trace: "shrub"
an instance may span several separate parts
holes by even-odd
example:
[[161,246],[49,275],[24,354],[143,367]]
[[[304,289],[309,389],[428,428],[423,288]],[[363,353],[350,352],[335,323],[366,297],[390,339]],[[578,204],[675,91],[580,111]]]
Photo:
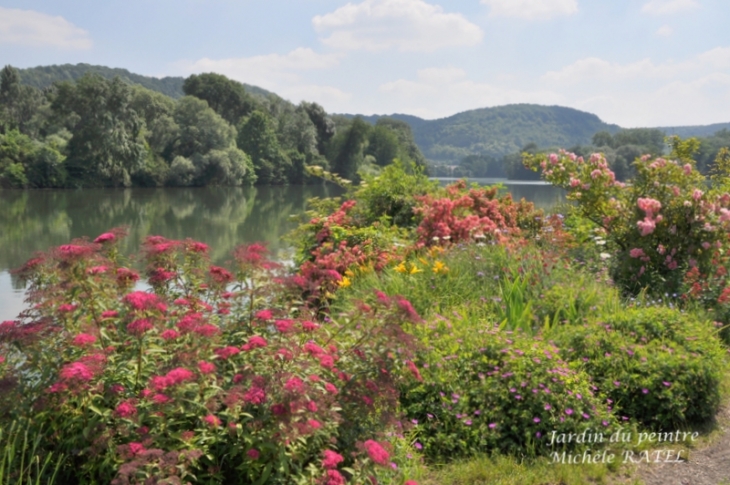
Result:
[[574,368],[583,370],[592,376],[598,388],[610,398],[617,413],[657,430],[669,430],[700,423],[711,418],[717,410],[720,401],[719,388],[724,365],[723,349],[711,325],[685,313],[665,307],[652,307],[643,309],[627,309],[581,326],[565,326],[558,328],[554,335],[556,341],[563,351],[561,357],[572,362]]
[[[586,372],[570,368],[567,362],[560,358],[560,350],[552,344],[519,332],[502,332],[481,322],[457,318],[451,320],[439,319],[423,330],[422,338],[431,347],[420,365],[423,382],[406,388],[400,401],[409,417],[417,422],[417,440],[430,460],[445,461],[456,457],[494,451],[524,456],[548,455],[559,449],[549,446],[551,433],[607,432],[614,421],[603,397],[592,384]],[[581,445],[569,443],[566,450]]]
[[[27,263],[21,274],[30,281],[29,299],[33,304],[21,320],[0,323],[0,383],[0,427],[13,419],[30,419],[31,431],[43,436],[41,451],[67,455],[58,476],[61,483],[215,482],[291,483],[297,480],[334,484],[345,475],[354,484],[373,476],[396,477],[388,462],[388,446],[382,439],[383,431],[396,424],[397,386],[411,375],[403,362],[412,358],[414,342],[403,327],[419,319],[407,301],[382,295],[374,305],[361,305],[347,314],[316,320],[301,299],[296,280],[267,258],[263,245],[242,246],[235,251],[235,269],[209,265],[207,245],[190,240],[175,241],[156,236],[147,237],[142,249],[152,293],[133,288],[140,275],[123,264],[116,247],[124,231],[111,231],[90,242],[81,239],[50,251]],[[344,457],[333,461],[332,452]]]
[[544,179],[567,190],[567,198],[576,202],[582,215],[604,229],[610,250],[615,251],[612,274],[617,284],[628,293],[636,294],[645,288],[660,295],[679,291],[686,272],[697,268],[700,273],[707,274],[712,265],[714,250],[726,244],[728,225],[730,221],[730,195],[721,191],[721,185],[715,190],[708,190],[704,178],[697,170],[691,157],[697,146],[696,140],[691,139],[685,142],[673,138],[673,150],[668,159],[645,156],[635,162],[637,176],[628,184],[618,182],[602,154],[594,154],[587,160],[565,151],[555,154],[525,157],[525,164],[535,170],[541,170]]

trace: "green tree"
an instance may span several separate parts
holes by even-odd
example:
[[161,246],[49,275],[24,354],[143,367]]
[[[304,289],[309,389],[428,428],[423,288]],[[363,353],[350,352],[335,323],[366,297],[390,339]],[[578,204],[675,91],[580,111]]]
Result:
[[364,151],[371,128],[362,118],[358,116],[352,122],[348,128],[335,135],[330,142],[328,150],[328,158],[330,161],[333,172],[346,179],[356,181],[357,172],[364,159]]
[[377,125],[369,132],[367,148],[364,154],[373,156],[376,164],[383,167],[392,163],[394,159],[400,158],[407,163],[409,160],[405,153],[401,155],[401,148],[398,137],[394,131],[383,125]]
[[29,86],[21,85],[18,71],[11,66],[7,65],[0,72],[0,132],[5,132],[11,129],[17,129],[21,132],[36,137],[39,129],[37,115],[41,107],[47,100],[39,89]]
[[264,112],[257,110],[241,122],[237,139],[238,147],[250,156],[255,170],[258,182],[262,184],[284,184],[288,182],[287,175],[291,168],[291,162],[281,150],[273,120]]
[[131,174],[142,165],[146,153],[140,134],[142,124],[136,112],[131,106],[131,88],[118,78],[108,81],[96,75],[85,75],[76,84],[60,83],[52,108],[57,114],[74,120],[71,127],[72,137],[67,146],[68,156],[66,164],[71,184],[82,186],[128,186],[131,182]]
[[252,112],[255,108],[255,103],[253,99],[246,91],[243,85],[222,75],[213,73],[207,73],[188,77],[183,84],[183,90],[186,95],[193,96],[206,101],[210,107],[232,125],[237,125],[242,118]]
[[317,145],[319,153],[324,154],[326,146],[336,133],[335,124],[332,119],[328,116],[323,107],[316,103],[301,102],[300,105],[304,110],[314,125],[317,131]]
[[196,154],[205,154],[212,150],[224,150],[232,146],[235,140],[236,134],[235,128],[228,124],[224,119],[208,106],[206,101],[190,96],[185,96],[178,101],[174,113],[174,121],[179,128],[179,132],[175,141],[172,157],[179,155],[188,158]]

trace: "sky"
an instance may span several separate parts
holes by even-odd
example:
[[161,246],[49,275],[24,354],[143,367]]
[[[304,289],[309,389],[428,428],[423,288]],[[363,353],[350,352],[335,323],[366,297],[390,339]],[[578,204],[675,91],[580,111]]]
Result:
[[730,0],[265,0],[0,0],[0,64],[21,67],[80,62],[125,68],[136,73],[158,77],[213,72],[268,89],[296,103],[302,100],[319,102],[329,113],[385,114],[406,113],[433,120],[471,109],[519,103],[566,106],[594,113],[605,121],[627,127],[696,125],[730,121]]

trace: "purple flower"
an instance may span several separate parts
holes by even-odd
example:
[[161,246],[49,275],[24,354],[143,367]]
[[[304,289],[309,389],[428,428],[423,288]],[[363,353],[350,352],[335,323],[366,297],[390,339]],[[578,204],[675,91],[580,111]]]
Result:
[[582,413],[583,418],[585,419],[589,419],[590,417],[590,415],[586,413]]
[[549,410],[551,409],[551,405],[549,404],[545,404],[544,408],[545,410]]
[[536,436],[538,439],[541,438],[542,435],[541,432],[537,431],[539,432],[536,432]]
[[614,386],[619,387],[621,385],[620,381],[615,381],[613,382]]
[[472,421],[470,420],[466,420],[464,423],[465,425],[470,426],[472,423]]
[[542,420],[538,417],[534,417],[533,420],[534,423],[540,423],[541,421]]
[[412,419],[411,422],[415,425],[417,425],[418,424],[418,420],[414,419]]
[[602,423],[603,426],[606,427],[609,425],[609,422],[605,420],[603,420]]
[[565,410],[565,414],[570,415],[572,415],[573,414],[573,410],[570,408],[569,408]]
[[643,394],[648,394],[649,392],[649,390],[645,388],[643,388],[642,391]]
[[522,399],[522,396],[518,394],[516,394],[515,397],[515,399],[520,400]]
[[421,450],[423,447],[421,443],[417,442],[415,442],[414,445],[415,448],[419,450]]
[[671,382],[663,381],[663,385],[667,387],[669,387],[673,384],[669,383]]
[[491,423],[488,425],[490,429],[492,429],[496,428],[497,424],[495,423]]
[[474,413],[474,415],[480,415],[481,413],[481,411],[479,410],[475,410]]

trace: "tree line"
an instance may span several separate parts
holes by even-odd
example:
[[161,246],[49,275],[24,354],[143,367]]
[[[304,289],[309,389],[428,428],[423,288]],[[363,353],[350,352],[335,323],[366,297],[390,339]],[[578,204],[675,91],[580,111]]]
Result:
[[[611,169],[619,180],[627,180],[635,175],[633,162],[642,155],[661,156],[667,152],[666,134],[662,129],[644,128],[623,129],[613,134],[607,131],[598,131],[592,138],[590,144],[570,146],[567,150],[583,157],[588,157],[593,153],[599,152],[604,154]],[[560,147],[539,148],[536,143],[529,143],[520,150],[500,157],[488,154],[472,155],[464,156],[456,165],[435,165],[430,167],[430,173],[436,176],[449,177],[483,177],[506,178],[518,180],[539,180],[540,174],[525,168],[522,162],[524,153],[535,154],[539,152],[557,152]],[[697,162],[697,169],[706,175],[721,148],[730,146],[730,130],[722,129],[711,136],[699,137],[700,150],[694,157]]]
[[306,172],[306,166],[320,166],[348,179],[357,180],[361,171],[375,171],[398,158],[407,163],[426,164],[407,123],[385,117],[372,125],[359,118],[330,117],[319,104],[305,102],[295,105],[275,95],[251,95],[242,84],[221,75],[212,73],[189,76],[183,83],[184,96],[177,99],[118,78],[108,79],[90,72],[75,81],[56,82],[43,89],[21,83],[17,69],[7,65],[0,73],[0,188],[34,188],[162,186],[259,185],[301,184],[313,182]]

